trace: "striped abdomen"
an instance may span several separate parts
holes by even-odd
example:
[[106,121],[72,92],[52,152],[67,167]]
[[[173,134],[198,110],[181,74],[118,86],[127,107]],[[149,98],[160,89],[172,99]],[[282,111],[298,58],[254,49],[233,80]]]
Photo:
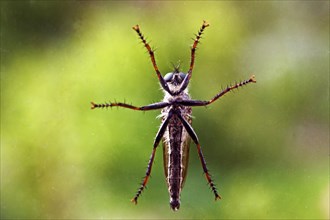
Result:
[[[174,115],[170,120],[166,131],[163,138],[163,149],[164,169],[170,197],[170,205],[173,210],[178,210],[180,206],[180,194],[186,177],[189,155],[189,148],[190,138],[188,134],[181,123],[181,121]],[[191,112],[191,108],[186,108],[187,111]]]

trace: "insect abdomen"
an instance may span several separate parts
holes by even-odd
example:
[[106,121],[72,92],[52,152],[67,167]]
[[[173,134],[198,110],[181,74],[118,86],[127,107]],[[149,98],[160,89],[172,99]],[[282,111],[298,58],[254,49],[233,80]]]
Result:
[[168,189],[170,196],[170,205],[173,210],[178,210],[180,206],[180,195],[182,178],[182,154],[181,150],[182,136],[183,127],[181,123],[177,117],[173,117],[169,124],[168,129],[169,136],[168,159],[168,175],[167,179],[168,185]]
[[173,210],[178,210],[180,206],[180,195],[186,175],[189,156],[189,146],[190,138],[183,126],[180,120],[175,115],[170,121],[166,132],[164,136],[164,169],[167,182],[170,199],[170,205]]

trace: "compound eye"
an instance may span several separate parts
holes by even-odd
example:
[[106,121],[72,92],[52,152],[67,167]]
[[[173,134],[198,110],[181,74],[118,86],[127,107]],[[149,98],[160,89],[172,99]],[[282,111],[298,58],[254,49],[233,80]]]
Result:
[[173,77],[173,73],[168,73],[164,76],[164,80],[167,82],[171,81]]
[[180,75],[181,80],[185,80],[183,79],[185,78],[187,74],[181,72]]

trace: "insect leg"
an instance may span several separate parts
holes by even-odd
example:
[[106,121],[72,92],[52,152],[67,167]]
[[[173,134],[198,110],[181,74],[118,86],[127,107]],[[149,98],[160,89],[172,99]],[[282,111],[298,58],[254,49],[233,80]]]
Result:
[[214,102],[221,97],[232,90],[240,87],[252,82],[252,83],[256,83],[256,80],[254,75],[252,75],[249,79],[228,87],[219,93],[210,100],[206,101],[196,100],[177,100],[176,103],[180,105],[187,106],[206,106]]
[[200,144],[197,136],[195,132],[189,123],[184,119],[180,113],[179,113],[177,114],[176,114],[181,121],[186,130],[189,134],[192,139],[195,143],[197,147],[199,157],[207,180],[215,196],[215,199],[221,199],[220,195],[218,193],[214,183],[209,172],[208,171],[206,164],[205,158],[204,158]]
[[170,105],[170,103],[164,102],[160,102],[151,104],[144,106],[138,107],[124,103],[117,102],[113,103],[95,104],[97,103],[91,102],[91,109],[100,108],[104,108],[115,107],[115,106],[119,107],[128,108],[130,109],[142,111],[155,110],[163,108],[169,105]]
[[191,52],[191,58],[190,67],[188,72],[189,78],[190,79],[194,65],[195,56],[195,52],[200,39],[202,34],[205,29],[205,28],[209,26],[209,25],[210,24],[205,21],[203,21],[202,27],[200,29],[194,40],[193,47],[192,45]]
[[169,93],[172,94],[169,89],[167,84],[163,78],[160,72],[156,63],[155,57],[154,55],[154,51],[147,42],[142,33],[140,30],[139,25],[135,25],[134,27],[133,25],[133,30],[135,30],[146,48],[150,56],[154,69],[155,70],[160,83],[162,87],[165,90]]
[[185,90],[189,83],[190,78],[191,78],[194,65],[195,59],[195,52],[200,39],[201,39],[201,35],[202,35],[205,28],[209,26],[209,25],[210,24],[205,21],[204,20],[202,26],[199,31],[197,35],[195,35],[196,37],[194,40],[194,42],[191,48],[191,56],[190,67],[188,72],[185,78],[182,83],[180,89],[174,94],[178,94],[180,93],[184,90]]
[[153,144],[153,148],[152,153],[149,160],[145,176],[135,196],[131,201],[137,204],[137,201],[142,192],[146,186],[147,183],[150,176],[153,163],[156,151],[156,149],[164,134],[170,119],[171,119],[172,115],[173,115],[171,111],[170,111],[166,119],[164,120],[159,129]]

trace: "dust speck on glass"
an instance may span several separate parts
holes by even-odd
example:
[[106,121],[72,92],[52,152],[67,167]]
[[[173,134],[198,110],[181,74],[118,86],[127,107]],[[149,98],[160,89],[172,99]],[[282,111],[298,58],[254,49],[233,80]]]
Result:
[[224,95],[232,90],[247,84],[256,82],[254,74],[248,79],[227,87],[216,95],[211,99],[206,101],[196,100],[192,100],[189,95],[187,88],[191,78],[193,70],[195,58],[195,53],[198,44],[204,31],[210,25],[204,20],[202,25],[195,37],[191,50],[191,57],[189,69],[187,73],[180,72],[180,67],[176,66],[172,72],[168,73],[163,77],[160,72],[155,59],[154,51],[146,40],[141,31],[139,25],[133,26],[133,30],[137,33],[141,41],[142,41],[150,56],[152,64],[165,95],[162,101],[144,106],[138,107],[120,102],[97,104],[91,101],[91,108],[107,108],[116,106],[141,111],[157,110],[161,108],[161,124],[154,141],[151,155],[147,167],[146,173],[135,195],[131,201],[136,204],[139,197],[146,186],[150,176],[157,147],[162,140],[163,148],[164,170],[170,198],[170,207],[175,211],[180,208],[180,196],[184,183],[186,177],[189,157],[189,147],[191,139],[196,146],[200,161],[207,181],[212,190],[216,200],[221,198],[217,190],[206,165],[199,140],[194,130],[191,125],[192,121],[192,107],[202,106],[206,106],[214,102]]

